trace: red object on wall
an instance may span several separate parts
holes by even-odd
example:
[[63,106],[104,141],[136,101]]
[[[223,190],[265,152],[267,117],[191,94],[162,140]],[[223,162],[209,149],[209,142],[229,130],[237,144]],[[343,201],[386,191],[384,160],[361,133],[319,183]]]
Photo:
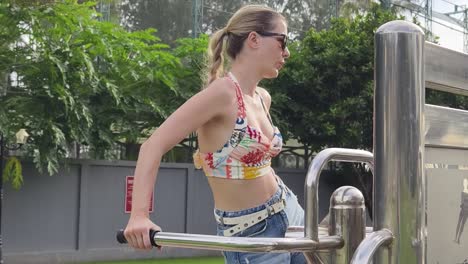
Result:
[[[125,213],[130,213],[132,208],[132,198],[133,186],[134,176],[126,176],[126,185],[125,190],[126,188],[125,195]],[[152,213],[154,209],[153,206],[153,198],[154,192],[152,192],[150,201],[149,212]]]

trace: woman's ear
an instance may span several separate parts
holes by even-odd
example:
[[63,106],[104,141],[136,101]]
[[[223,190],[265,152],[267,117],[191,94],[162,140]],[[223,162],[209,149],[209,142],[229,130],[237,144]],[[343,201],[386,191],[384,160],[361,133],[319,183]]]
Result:
[[257,32],[252,31],[252,33],[251,31],[247,37],[246,42],[248,46],[254,49],[259,48],[261,39]]

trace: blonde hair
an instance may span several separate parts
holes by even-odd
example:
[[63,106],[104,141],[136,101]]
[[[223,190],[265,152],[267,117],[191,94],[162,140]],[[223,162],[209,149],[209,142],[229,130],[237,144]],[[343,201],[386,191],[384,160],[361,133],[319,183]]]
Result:
[[281,14],[270,8],[259,5],[246,5],[238,10],[229,20],[227,24],[224,28],[217,31],[213,34],[210,40],[208,50],[208,63],[206,76],[205,87],[224,74],[225,53],[232,60],[236,58],[236,57],[242,49],[244,41],[252,31],[271,31],[275,26],[275,21],[279,19],[286,20]]

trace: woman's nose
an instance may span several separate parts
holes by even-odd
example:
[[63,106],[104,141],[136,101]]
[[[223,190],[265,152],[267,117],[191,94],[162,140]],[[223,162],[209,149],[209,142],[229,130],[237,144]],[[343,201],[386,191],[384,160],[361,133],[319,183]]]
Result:
[[285,58],[289,58],[290,57],[290,53],[288,48],[286,47],[283,52],[283,57]]

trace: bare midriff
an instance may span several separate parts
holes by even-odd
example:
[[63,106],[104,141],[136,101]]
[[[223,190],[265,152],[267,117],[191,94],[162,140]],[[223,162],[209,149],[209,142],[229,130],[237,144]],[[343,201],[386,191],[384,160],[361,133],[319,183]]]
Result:
[[264,203],[277,191],[278,185],[275,174],[274,174],[273,170],[266,175],[254,179],[244,180],[236,180],[211,177],[207,177],[213,194],[215,204],[215,208],[225,211],[237,211],[255,207]]

